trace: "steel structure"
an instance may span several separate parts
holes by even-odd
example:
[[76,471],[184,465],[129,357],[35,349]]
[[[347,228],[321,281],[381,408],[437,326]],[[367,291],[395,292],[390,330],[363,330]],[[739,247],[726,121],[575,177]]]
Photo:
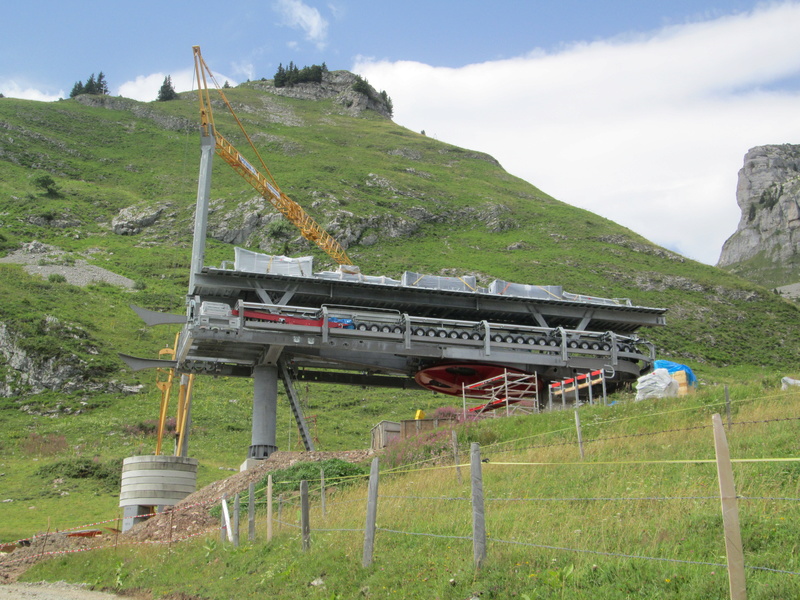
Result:
[[[174,368],[181,373],[253,377],[254,401],[250,458],[263,459],[276,449],[277,382],[283,379],[307,449],[312,443],[292,386],[292,380],[405,388],[424,388],[460,396],[465,386],[509,370],[534,376],[541,385],[601,368],[610,387],[633,380],[650,367],[655,357],[652,345],[636,337],[641,326],[663,325],[665,309],[634,306],[627,302],[556,293],[544,288],[540,298],[506,294],[512,283],[492,291],[470,286],[456,291],[415,285],[422,277],[406,285],[307,275],[278,275],[204,265],[207,218],[214,150],[244,176],[251,172],[215,131],[206,89],[201,91],[201,158],[186,317],[138,311],[148,324],[183,323],[175,350]],[[165,362],[123,357],[133,369],[163,367]],[[195,66],[199,80],[204,80],[207,68],[195,46]]]

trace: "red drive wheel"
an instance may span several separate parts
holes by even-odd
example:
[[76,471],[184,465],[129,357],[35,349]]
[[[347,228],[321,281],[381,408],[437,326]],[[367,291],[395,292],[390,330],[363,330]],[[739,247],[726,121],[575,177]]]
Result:
[[[415,380],[421,386],[433,391],[452,395],[461,396],[463,391],[468,398],[491,398],[491,391],[484,387],[469,388],[469,386],[494,378],[501,379],[507,373],[527,375],[524,371],[499,365],[479,363],[449,363],[437,365],[423,369],[416,373]],[[509,398],[516,391],[513,383],[508,386]]]

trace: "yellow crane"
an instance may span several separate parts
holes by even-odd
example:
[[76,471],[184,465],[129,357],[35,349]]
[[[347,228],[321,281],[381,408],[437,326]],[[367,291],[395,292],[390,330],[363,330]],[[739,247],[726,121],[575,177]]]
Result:
[[[202,135],[214,137],[216,153],[220,156],[254,188],[263,198],[267,200],[286,218],[299,229],[302,236],[315,244],[324,251],[340,265],[353,265],[343,247],[294,201],[281,191],[222,90],[215,80],[212,72],[202,57],[199,46],[193,46],[195,73],[198,83]],[[236,148],[217,131],[214,121],[208,84],[208,78],[214,83],[217,91],[244,135],[258,160],[266,176],[243,157]]]

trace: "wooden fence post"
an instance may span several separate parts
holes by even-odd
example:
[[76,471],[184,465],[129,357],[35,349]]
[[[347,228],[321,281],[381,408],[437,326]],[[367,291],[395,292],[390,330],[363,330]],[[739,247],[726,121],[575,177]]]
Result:
[[372,564],[373,557],[376,528],[378,493],[379,459],[377,457],[372,460],[368,488],[368,499],[366,520],[364,546],[362,560],[362,566],[366,568]]
[[738,507],[729,450],[720,414],[714,414],[712,417],[720,494],[728,567],[730,595],[731,600],[746,600],[746,585],[744,567],[743,549],[739,524]]
[[455,429],[451,430],[452,438],[452,442],[456,472],[458,484],[460,485],[463,483],[461,471],[459,461],[459,457],[457,435]]
[[301,519],[302,545],[303,551],[308,551],[310,547],[310,535],[309,512],[308,483],[306,480],[302,480],[300,484],[301,510]]
[[729,389],[727,383],[724,388],[725,393],[726,407],[727,426],[727,430],[730,431],[732,423],[731,422],[731,409]]
[[471,443],[471,476],[472,498],[473,526],[473,554],[475,567],[480,568],[485,561],[486,557],[486,541],[485,520],[484,503],[480,449],[479,443]]
[[239,547],[240,525],[240,494],[236,492],[234,499],[233,535],[233,543],[234,547]]
[[576,405],[574,412],[577,433],[577,437],[579,449],[581,460],[584,460],[584,451],[582,439],[582,433],[580,420],[578,406]]
[[273,533],[273,483],[272,474],[268,474],[268,482],[266,490],[267,496],[267,542],[272,541]]
[[325,483],[324,470],[320,468],[321,496],[321,509],[323,520],[326,516],[326,502],[325,487]]
[[256,536],[255,529],[255,482],[250,482],[248,490],[248,496],[249,500],[248,507],[248,541],[253,542]]

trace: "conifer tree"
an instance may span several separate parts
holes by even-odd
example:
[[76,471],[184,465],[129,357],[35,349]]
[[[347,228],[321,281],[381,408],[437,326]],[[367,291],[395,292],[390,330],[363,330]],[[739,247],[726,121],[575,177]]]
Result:
[[103,95],[109,95],[109,89],[103,72],[100,71],[97,78],[96,85],[96,94]]
[[160,89],[158,93],[157,101],[168,101],[176,99],[178,95],[172,84],[171,76],[167,75],[164,80]]
[[71,98],[81,94],[106,95],[110,94],[107,82],[106,82],[104,73],[101,71],[96,78],[94,73],[92,73],[85,83],[79,81],[74,84],[69,96]]
[[281,62],[274,76],[274,87],[284,87],[287,82],[287,73]]

